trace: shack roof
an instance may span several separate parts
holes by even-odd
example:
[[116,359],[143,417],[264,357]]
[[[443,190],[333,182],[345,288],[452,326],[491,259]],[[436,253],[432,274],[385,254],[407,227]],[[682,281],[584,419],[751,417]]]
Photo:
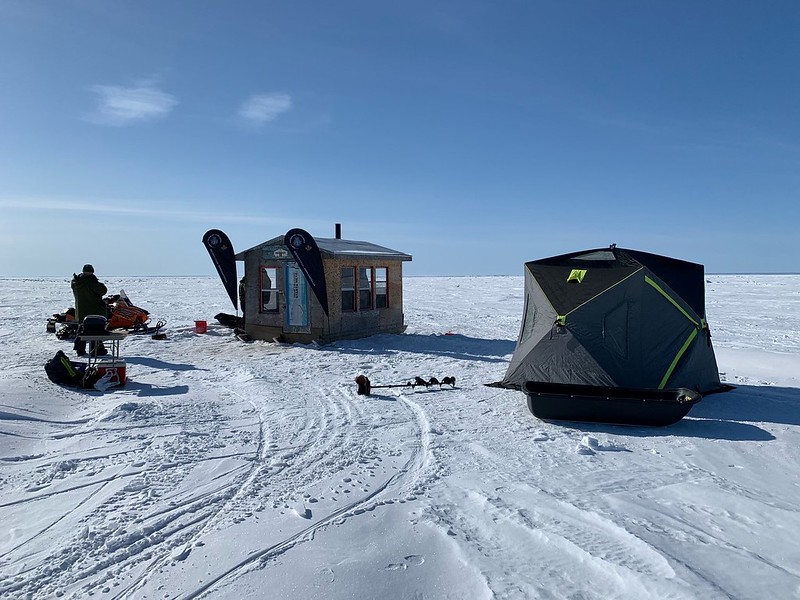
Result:
[[[381,246],[370,242],[332,238],[314,238],[323,257],[381,258],[385,258],[403,261],[412,261],[411,255]],[[279,236],[236,254],[236,260],[244,260],[246,255],[252,251],[266,247],[283,246],[283,236]]]

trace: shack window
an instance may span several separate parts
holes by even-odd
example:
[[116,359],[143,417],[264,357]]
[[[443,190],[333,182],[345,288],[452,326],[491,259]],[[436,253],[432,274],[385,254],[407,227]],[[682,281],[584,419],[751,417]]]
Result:
[[369,310],[373,308],[372,298],[373,294],[373,271],[372,267],[360,267],[359,270],[358,283],[359,293],[358,310]]
[[342,311],[355,311],[355,267],[343,267],[341,270],[341,285]]
[[388,267],[377,267],[375,270],[375,308],[388,308]]
[[260,312],[277,312],[279,309],[278,303],[277,272],[277,267],[262,267],[261,272],[261,281],[260,285],[261,293]]

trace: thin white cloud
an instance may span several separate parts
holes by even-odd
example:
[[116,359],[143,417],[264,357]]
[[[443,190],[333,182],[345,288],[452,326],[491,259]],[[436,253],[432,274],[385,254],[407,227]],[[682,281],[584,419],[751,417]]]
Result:
[[95,112],[90,116],[90,120],[98,124],[114,126],[122,126],[151,121],[165,117],[178,103],[176,97],[159,89],[150,81],[143,81],[131,87],[107,85],[93,85],[90,90],[97,94],[98,103]]
[[[194,208],[190,211],[188,206],[172,203],[175,208],[165,208],[149,206],[142,202],[108,199],[101,201],[82,201],[66,199],[26,197],[28,198],[0,198],[0,209],[15,209],[26,212],[51,211],[61,211],[69,213],[76,213],[80,212],[101,215],[140,217],[151,217],[155,219],[204,222],[210,220],[233,223],[284,223],[285,219],[246,214],[226,213],[218,211],[199,211]],[[171,204],[168,200],[160,205]]]
[[253,126],[260,126],[267,122],[274,120],[281,114],[289,110],[292,106],[292,101],[290,96],[286,94],[275,93],[273,94],[264,94],[252,96],[245,101],[240,108],[239,112],[239,116]]

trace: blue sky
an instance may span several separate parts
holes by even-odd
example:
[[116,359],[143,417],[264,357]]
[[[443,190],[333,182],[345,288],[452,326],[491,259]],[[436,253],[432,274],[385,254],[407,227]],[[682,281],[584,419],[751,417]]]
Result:
[[798,272],[800,264],[796,241],[800,199],[800,2],[636,1],[373,2],[174,1],[0,0],[0,250],[5,258],[0,276],[68,275],[92,261],[99,276],[215,274],[200,238],[210,227],[225,230],[238,252],[299,226],[317,237],[333,237],[335,223],[342,223],[345,238],[372,241],[413,255],[407,275],[521,274],[524,261],[612,244],[704,263],[708,272]]

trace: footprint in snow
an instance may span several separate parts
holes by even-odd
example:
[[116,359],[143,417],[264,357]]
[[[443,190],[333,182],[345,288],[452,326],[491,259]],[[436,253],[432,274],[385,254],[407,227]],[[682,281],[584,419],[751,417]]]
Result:
[[312,512],[309,508],[302,506],[297,506],[294,510],[297,515],[302,518],[306,519],[310,519],[312,516]]
[[188,546],[181,548],[177,548],[172,552],[171,557],[174,560],[179,561],[183,561],[187,559],[191,552],[191,548]]
[[422,565],[424,562],[424,557],[420,555],[409,555],[404,557],[403,561],[399,563],[392,563],[386,566],[386,570],[391,570],[395,571],[400,570],[405,570],[409,568],[409,567]]

